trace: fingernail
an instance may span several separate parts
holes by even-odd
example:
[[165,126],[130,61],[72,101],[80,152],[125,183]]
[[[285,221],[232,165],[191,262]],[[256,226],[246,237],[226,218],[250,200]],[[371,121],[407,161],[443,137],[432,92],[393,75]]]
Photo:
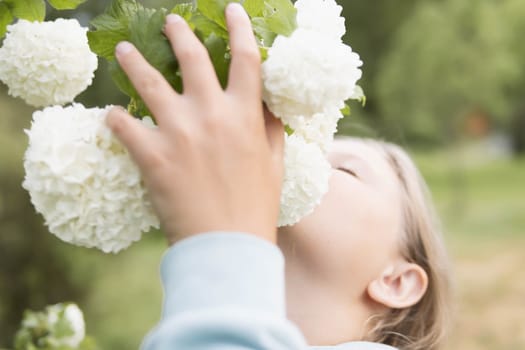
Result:
[[132,44],[126,41],[121,41],[123,42],[118,43],[116,47],[116,53],[119,57],[120,56],[124,55],[132,51],[133,49],[134,48]]
[[115,107],[111,110],[110,110],[106,116],[105,122],[107,126],[111,129],[112,129],[120,122],[118,122],[121,115],[118,111],[119,111],[119,107]]
[[166,16],[166,23],[169,24],[173,24],[181,21],[182,19],[182,17],[176,14],[170,14]]
[[119,111],[122,112],[126,113],[128,112],[127,109],[126,109],[123,107],[119,105],[115,105],[117,106],[113,106],[114,109]]
[[108,119],[111,115],[112,117],[110,118],[114,118],[116,114],[122,114],[126,113],[127,115],[127,111],[124,107],[116,105],[114,106],[112,106],[107,115],[107,117]]
[[243,7],[240,3],[234,2],[230,2],[232,3],[229,3],[226,10],[229,12],[227,13],[236,14],[244,14],[245,12],[244,8]]

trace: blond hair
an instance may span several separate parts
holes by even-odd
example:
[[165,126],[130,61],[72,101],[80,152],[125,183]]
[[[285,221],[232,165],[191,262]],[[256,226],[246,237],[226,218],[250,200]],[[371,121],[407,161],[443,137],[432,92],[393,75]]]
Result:
[[414,306],[404,309],[392,309],[378,317],[371,319],[371,327],[367,340],[393,346],[403,350],[435,350],[441,348],[450,322],[450,271],[448,259],[441,232],[430,198],[430,194],[426,185],[416,166],[406,152],[396,145],[384,142],[372,140],[364,140],[365,143],[377,149],[383,154],[394,170],[401,185],[403,217],[403,238],[400,244],[400,250],[406,260],[422,267],[428,275],[428,288],[421,300]]

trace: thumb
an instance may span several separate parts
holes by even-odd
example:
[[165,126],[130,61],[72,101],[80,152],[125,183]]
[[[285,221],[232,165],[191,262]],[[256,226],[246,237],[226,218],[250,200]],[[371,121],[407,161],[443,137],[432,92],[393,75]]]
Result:
[[149,147],[146,146],[151,136],[152,131],[146,127],[137,119],[133,117],[122,107],[113,107],[108,113],[106,119],[106,124],[128,151],[138,166],[142,168],[145,164],[150,155],[147,154]]
[[281,120],[277,118],[270,112],[266,106],[264,106],[264,115],[266,132],[268,141],[272,154],[273,158],[276,163],[276,165],[282,168],[283,164],[285,138],[284,137],[285,133],[284,126],[281,121]]

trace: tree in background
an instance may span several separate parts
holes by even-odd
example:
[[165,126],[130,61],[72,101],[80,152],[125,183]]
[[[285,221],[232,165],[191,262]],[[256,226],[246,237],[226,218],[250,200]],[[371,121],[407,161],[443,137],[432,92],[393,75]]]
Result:
[[522,72],[518,83],[518,87],[512,91],[512,98],[516,101],[512,115],[512,120],[510,126],[514,149],[517,154],[525,154],[525,45],[523,37],[525,33],[525,4],[519,0],[513,0],[508,2],[504,9],[503,18],[507,18],[508,24],[512,30],[512,49],[521,64]]
[[525,15],[525,2],[518,0],[486,1],[467,1],[446,0],[442,1],[420,1],[412,16],[406,20],[393,39],[389,53],[382,59],[378,73],[375,77],[379,107],[387,129],[403,129],[407,139],[426,142],[444,142],[458,140],[461,135],[461,127],[464,117],[474,112],[485,114],[496,128],[508,131],[511,124],[511,114],[520,108],[525,79],[523,67],[525,56],[522,42],[523,22]]
[[382,58],[392,50],[392,41],[399,28],[412,14],[417,3],[424,0],[405,0],[401,1],[381,0],[368,1],[364,0],[357,0],[347,1],[337,0],[343,7],[343,13],[346,18],[347,33],[344,38],[361,57],[364,62],[363,69],[363,77],[360,82],[367,97],[366,108],[353,107],[351,117],[344,119],[340,124],[340,132],[346,134],[379,137],[387,136],[387,131],[384,126],[384,116],[379,108],[378,83],[377,79],[382,63]]

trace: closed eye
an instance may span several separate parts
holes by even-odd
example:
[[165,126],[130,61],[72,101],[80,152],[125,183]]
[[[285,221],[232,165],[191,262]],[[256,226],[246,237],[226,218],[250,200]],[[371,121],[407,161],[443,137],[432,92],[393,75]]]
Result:
[[359,178],[355,172],[350,169],[341,167],[337,167],[336,170],[339,170],[349,174],[354,177]]

